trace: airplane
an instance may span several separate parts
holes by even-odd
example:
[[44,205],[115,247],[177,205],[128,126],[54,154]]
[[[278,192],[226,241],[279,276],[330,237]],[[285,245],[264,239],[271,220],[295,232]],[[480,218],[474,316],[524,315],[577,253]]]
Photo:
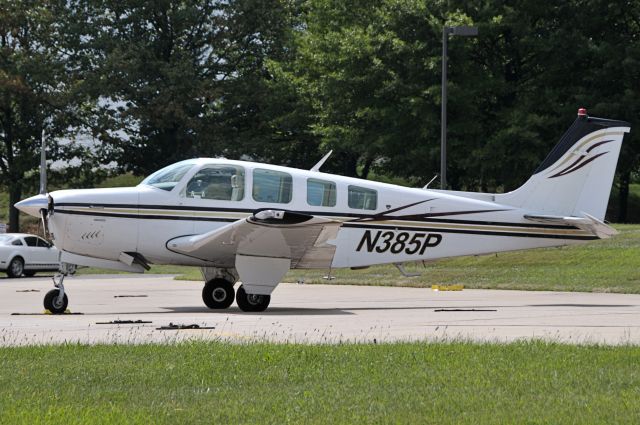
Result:
[[324,173],[319,170],[330,153],[310,170],[219,158],[188,159],[168,166],[148,176],[138,186],[126,188],[61,190],[48,193],[41,187],[40,194],[14,204],[19,210],[42,219],[44,227],[60,252],[61,270],[53,279],[54,287],[44,298],[44,308],[57,315],[67,310],[68,298],[63,282],[70,264],[144,273],[152,263],[200,267],[205,282],[201,296],[206,306],[214,310],[227,308],[235,301],[243,312],[261,312],[268,308],[272,293],[289,269],[315,269],[360,268],[380,264],[396,264],[403,273],[402,263],[451,257],[576,244],[613,236],[617,231],[603,222],[624,134],[631,130],[628,122],[591,117],[581,108],[575,121],[529,179],[519,189],[506,193],[481,193],[406,187]]

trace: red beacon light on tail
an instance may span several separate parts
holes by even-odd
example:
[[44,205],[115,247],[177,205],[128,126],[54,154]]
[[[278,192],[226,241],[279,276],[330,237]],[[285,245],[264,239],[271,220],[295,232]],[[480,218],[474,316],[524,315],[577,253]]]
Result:
[[586,108],[579,108],[578,111],[578,117],[585,117],[587,116],[587,112]]

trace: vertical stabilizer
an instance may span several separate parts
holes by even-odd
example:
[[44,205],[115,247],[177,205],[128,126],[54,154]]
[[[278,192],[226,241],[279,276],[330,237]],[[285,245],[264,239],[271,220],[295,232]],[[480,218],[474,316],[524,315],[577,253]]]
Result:
[[624,134],[630,131],[630,124],[626,122],[592,117],[588,116],[585,109],[580,109],[577,118],[558,143],[526,183],[514,191],[504,194],[497,194],[495,198],[496,202],[546,214],[582,217],[587,214],[603,221],[608,202]]

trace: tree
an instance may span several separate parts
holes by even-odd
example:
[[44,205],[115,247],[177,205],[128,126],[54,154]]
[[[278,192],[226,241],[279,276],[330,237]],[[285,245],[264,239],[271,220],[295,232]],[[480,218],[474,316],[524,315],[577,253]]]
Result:
[[[637,128],[640,108],[635,92],[640,82],[640,53],[638,40],[640,36],[640,7],[634,2],[613,5],[601,0],[578,0],[549,5],[531,0],[521,0],[517,2],[456,2],[451,4],[480,24],[480,35],[476,48],[468,53],[470,61],[463,61],[481,72],[474,72],[463,65],[459,68],[464,74],[453,78],[461,89],[455,99],[464,98],[464,93],[482,101],[475,104],[474,119],[480,123],[474,136],[463,133],[457,139],[462,149],[469,148],[469,140],[481,140],[467,158],[482,166],[478,168],[471,163],[461,163],[462,173],[472,180],[462,184],[474,187],[473,176],[480,176],[481,187],[512,189],[522,183],[552,147],[569,124],[578,107],[587,107],[591,115],[627,120]],[[626,136],[617,171],[620,195],[617,221],[625,221],[626,201],[631,173],[640,167],[640,151],[636,134]],[[460,122],[464,117],[455,114],[452,122]],[[466,82],[463,75],[471,76]]]
[[[633,173],[640,171],[640,138],[636,130],[640,127],[640,101],[637,95],[637,89],[640,85],[640,3],[629,1],[614,5],[601,0],[585,0],[577,2],[579,7],[575,31],[581,34],[581,50],[585,51],[582,69],[575,71],[583,85],[578,97],[586,104],[590,104],[592,113],[625,119],[631,123],[632,131],[625,138],[617,170],[618,201],[616,221],[625,223],[628,219],[628,207],[629,187]],[[597,15],[592,11],[601,11]]]
[[[430,123],[431,114],[425,111],[429,106],[430,95],[427,88],[436,81],[424,68],[435,54],[436,43],[425,43],[423,39],[431,37],[430,13],[423,3],[386,1],[374,4],[364,1],[343,2],[331,0],[308,1],[304,26],[298,31],[297,42],[298,57],[295,65],[290,70],[312,107],[314,115],[313,131],[321,138],[323,150],[334,149],[336,157],[326,167],[351,176],[366,177],[371,169],[392,150],[404,145],[403,140],[416,138],[423,139],[425,125]],[[402,24],[412,25],[402,29]]]
[[212,155],[237,155],[243,151],[236,146],[257,148],[256,139],[273,137],[276,131],[270,123],[267,100],[271,94],[267,81],[270,77],[267,71],[266,60],[281,53],[284,47],[282,41],[289,28],[290,8],[288,3],[276,0],[264,1],[240,0],[231,2],[219,0],[173,2],[169,1],[144,2],[136,1],[95,0],[90,2],[92,18],[87,29],[88,35],[84,50],[95,58],[95,69],[91,76],[94,98],[101,99],[96,121],[104,130],[101,136],[110,148],[110,159],[115,160],[123,169],[144,174],[175,161],[195,156]]
[[76,119],[80,104],[74,98],[76,80],[75,63],[72,51],[67,49],[66,23],[73,22],[65,2],[12,1],[0,0],[0,178],[8,190],[10,203],[9,226],[11,231],[19,231],[19,212],[12,206],[20,200],[25,190],[31,190],[38,176],[33,171],[38,169],[41,138],[46,137],[50,159],[55,159],[77,155],[76,146],[68,140],[66,144],[58,145],[54,143],[56,138],[69,135],[70,126],[79,124]]
[[[441,31],[444,25],[478,25],[481,31],[478,38],[451,38],[449,52],[448,165],[450,187],[463,190],[508,191],[520,186],[531,174],[569,126],[578,107],[587,106],[592,114],[637,122],[639,109],[634,95],[638,82],[638,6],[631,1],[624,9],[600,0],[576,0],[550,5],[535,0],[427,2],[408,0],[387,0],[375,3],[358,1],[310,0],[307,5],[305,24],[297,34],[298,57],[293,72],[313,106],[314,118],[312,127],[324,145],[342,154],[346,174],[365,177],[371,168],[417,181],[428,181],[439,168]],[[638,169],[637,143],[632,139],[625,144],[620,170],[621,189],[625,187],[629,171]]]

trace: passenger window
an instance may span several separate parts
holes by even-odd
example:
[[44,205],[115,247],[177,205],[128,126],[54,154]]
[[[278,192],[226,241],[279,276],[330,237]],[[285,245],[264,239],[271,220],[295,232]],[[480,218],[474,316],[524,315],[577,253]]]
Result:
[[44,240],[40,238],[37,238],[37,246],[40,247],[50,247],[49,243]]
[[37,238],[35,237],[25,237],[24,239],[27,245],[28,246],[33,247],[37,246]]
[[17,239],[12,242],[13,247],[14,246],[23,246],[23,244],[21,240],[19,239]]
[[351,184],[348,188],[348,206],[351,208],[356,209],[375,210],[377,207],[377,191],[356,186],[351,186]]
[[289,203],[292,198],[292,177],[287,173],[272,170],[260,169],[253,170],[253,184],[252,195],[254,200],[260,202],[283,203]]
[[307,180],[307,203],[312,206],[321,206],[332,207],[336,205],[336,184],[332,182],[311,178]]
[[198,198],[214,200],[239,201],[243,199],[244,195],[244,170],[242,167],[229,165],[209,165],[198,171],[187,184],[185,195],[189,198]]

